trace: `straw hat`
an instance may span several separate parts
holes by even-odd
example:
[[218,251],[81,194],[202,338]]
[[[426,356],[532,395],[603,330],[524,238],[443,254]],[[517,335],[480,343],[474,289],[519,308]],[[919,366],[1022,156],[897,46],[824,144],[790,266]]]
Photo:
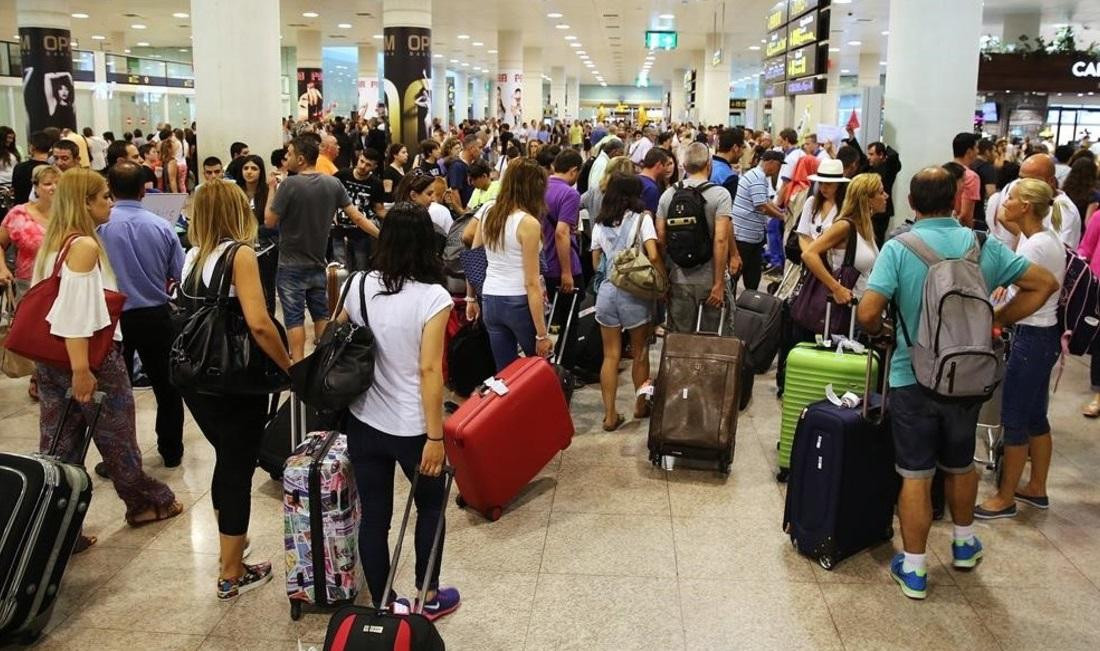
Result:
[[807,178],[813,182],[836,183],[847,183],[851,181],[844,176],[844,167],[842,162],[837,159],[829,159],[821,162],[816,173]]

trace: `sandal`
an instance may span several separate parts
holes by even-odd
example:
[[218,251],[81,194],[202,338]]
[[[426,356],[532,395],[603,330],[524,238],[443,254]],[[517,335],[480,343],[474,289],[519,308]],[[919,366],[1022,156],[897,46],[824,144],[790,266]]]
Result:
[[1087,405],[1082,411],[1083,415],[1088,418],[1096,418],[1100,417],[1100,400],[1094,400]]
[[174,501],[169,505],[158,505],[153,508],[155,515],[151,518],[138,520],[133,516],[127,514],[126,519],[128,525],[135,528],[149,524],[173,518],[183,513],[184,509],[183,505],[178,501]]
[[603,425],[603,430],[606,432],[612,432],[616,430],[620,427],[625,423],[625,418],[621,414],[617,414],[615,422],[613,426]]
[[74,544],[74,547],[71,553],[74,555],[84,552],[92,546],[95,545],[98,540],[95,536],[80,535]]

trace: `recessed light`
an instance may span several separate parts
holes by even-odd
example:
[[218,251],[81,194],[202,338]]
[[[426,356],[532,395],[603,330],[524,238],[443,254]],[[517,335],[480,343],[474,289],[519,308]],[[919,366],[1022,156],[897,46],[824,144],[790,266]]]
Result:
[[479,41],[476,41],[472,42],[472,45],[476,47],[480,47],[484,46],[484,43]]
[[373,37],[374,39],[381,40],[383,37],[383,35],[381,34],[374,34]]
[[449,59],[449,63],[453,64],[457,64],[459,60],[455,59]]
[[462,65],[460,66],[465,67],[469,67],[469,63],[468,62],[464,62],[460,64]]
[[554,19],[561,18],[563,14],[556,12],[552,12],[547,14],[547,17],[550,18]]
[[861,41],[855,40],[851,41],[847,41],[847,45],[855,47],[861,46],[862,45]]
[[70,17],[80,19],[85,19],[89,18],[89,15],[85,13],[72,13]]
[[94,40],[106,40],[106,37],[102,35],[95,34],[90,37]]
[[578,48],[582,46],[580,43],[578,43],[574,42],[569,44],[571,46],[569,47]]
[[75,40],[70,43],[71,47],[76,48],[78,48],[79,47],[79,43]]
[[486,52],[489,54],[497,54],[498,52],[499,51],[495,49],[491,49]]
[[143,30],[147,28],[147,26],[143,24],[133,24],[130,26],[132,29],[139,30]]
[[570,29],[570,26],[566,24],[563,23],[555,25],[556,29],[562,30],[566,30]]
[[667,14],[662,14],[658,16],[660,19],[665,20],[670,20],[674,19],[675,16],[673,14],[669,14],[665,13]]
[[582,50],[578,50],[576,53],[576,54],[581,55],[585,55],[586,53],[586,51]]
[[460,40],[467,40],[471,37],[467,34],[460,34],[456,37]]
[[352,24],[348,23],[340,23],[336,26],[341,29],[350,29],[353,27]]
[[827,50],[831,53],[833,53],[840,52],[840,48],[831,47]]
[[16,34],[11,37],[17,40],[20,40],[20,38],[19,34]]
[[150,46],[149,42],[146,42],[142,41],[135,44],[139,47],[148,47]]
[[437,53],[435,54],[433,54],[433,58],[443,58],[444,55]]
[[563,40],[571,41],[576,40],[577,37],[574,35],[566,35]]
[[839,72],[841,72],[841,74],[849,74],[851,70],[847,69],[843,69]]
[[189,14],[185,12],[177,12],[172,14],[173,18],[185,19],[189,18]]
[[130,54],[131,52],[131,50],[129,49],[124,49],[124,54]]
[[181,52],[186,53],[188,50],[185,48],[179,48],[178,51]]
[[319,13],[311,11],[307,11],[302,13],[302,16],[306,18],[315,18],[319,17]]
[[881,32],[882,37],[883,36],[889,36],[890,33],[889,30],[885,30]]
[[757,51],[761,50],[761,47],[758,45],[752,45],[754,46],[750,46],[748,49],[753,51]]
[[885,61],[881,61],[878,63],[883,66],[887,65],[887,62]]
[[579,57],[580,59],[585,61],[589,60],[590,57],[587,55],[580,55]]
[[645,59],[645,61],[654,61],[655,59],[655,57],[651,56],[647,56]]

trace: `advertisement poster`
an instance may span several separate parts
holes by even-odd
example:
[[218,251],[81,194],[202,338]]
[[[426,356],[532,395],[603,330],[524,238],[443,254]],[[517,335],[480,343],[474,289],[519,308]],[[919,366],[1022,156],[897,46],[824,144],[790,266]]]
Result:
[[28,133],[50,127],[76,129],[77,122],[74,108],[75,90],[72,71],[73,65],[69,31],[51,28],[21,27],[19,31],[21,58],[23,70],[23,90],[24,102],[28,117]]
[[380,100],[380,83],[378,77],[364,78],[360,77],[357,82],[358,98],[358,114],[364,118],[371,118],[376,116],[378,103]]
[[387,105],[392,142],[402,142],[412,151],[417,149],[419,142],[427,138],[431,132],[431,29],[418,27],[385,27],[384,34],[385,100]]
[[522,124],[522,96],[523,74],[518,70],[500,72],[497,77],[497,94],[498,98],[497,115],[499,119],[507,123],[513,131]]
[[297,68],[298,115],[299,119],[320,119],[324,112],[323,79],[322,68]]

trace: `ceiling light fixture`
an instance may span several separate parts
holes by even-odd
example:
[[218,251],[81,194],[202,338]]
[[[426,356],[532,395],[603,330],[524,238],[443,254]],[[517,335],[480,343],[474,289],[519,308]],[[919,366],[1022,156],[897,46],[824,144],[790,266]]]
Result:
[[381,34],[375,34],[374,33],[373,38],[379,40],[383,39],[383,35]]
[[574,35],[565,35],[564,40],[568,41],[572,41],[577,39],[578,38]]
[[487,50],[487,53],[490,54],[497,54],[498,52],[499,51],[495,49],[494,49]]
[[476,41],[472,42],[472,45],[476,47],[483,47],[484,45],[484,43],[479,41]]
[[72,13],[70,17],[80,19],[85,19],[89,18],[89,15],[85,13]]
[[749,46],[748,50],[757,51],[761,50],[761,47],[758,45],[752,45],[754,46]]
[[660,19],[665,20],[672,20],[676,17],[672,14],[669,14],[665,13],[667,14],[662,14],[658,16]]
[[184,19],[185,19],[189,18],[189,14],[185,12],[176,12],[171,15],[175,18]]
[[467,34],[460,34],[456,37],[460,40],[467,40],[471,37]]
[[124,54],[130,54],[131,52],[131,50],[129,49],[124,49]]
[[90,37],[94,40],[106,40],[106,37],[102,35],[95,34]]
[[847,69],[843,69],[839,72],[841,72],[841,74],[849,74],[851,70]]
[[890,33],[889,30],[885,30],[881,32],[882,37],[883,36],[889,36]]
[[353,27],[352,24],[348,23],[340,23],[336,26],[341,29],[350,29]]
[[840,48],[831,47],[827,50],[831,53],[833,53],[840,52]]
[[547,14],[547,18],[557,19],[562,17],[562,14],[557,12],[552,12]]
[[887,64],[887,62],[885,61],[881,61],[878,63],[882,66],[886,66]]
[[571,46],[569,47],[578,48],[582,46],[582,44],[575,42],[568,44]]
[[458,63],[458,60],[456,59],[451,59],[450,58],[449,63],[454,64]]
[[858,47],[862,45],[861,41],[855,40],[851,41],[847,41],[847,46]]
[[130,26],[132,29],[139,30],[143,30],[147,28],[147,26],[143,24],[133,24]]
[[148,47],[151,45],[147,42],[142,41],[135,44],[139,47]]
[[470,64],[467,62],[462,62],[461,65],[463,67],[469,67]]
[[563,30],[567,30],[571,28],[568,24],[561,23],[556,25],[556,29]]
[[302,13],[302,16],[306,18],[315,18],[319,17],[319,13],[311,11],[307,11]]
[[436,54],[433,54],[433,58],[443,58],[444,55],[438,53],[434,53]]

